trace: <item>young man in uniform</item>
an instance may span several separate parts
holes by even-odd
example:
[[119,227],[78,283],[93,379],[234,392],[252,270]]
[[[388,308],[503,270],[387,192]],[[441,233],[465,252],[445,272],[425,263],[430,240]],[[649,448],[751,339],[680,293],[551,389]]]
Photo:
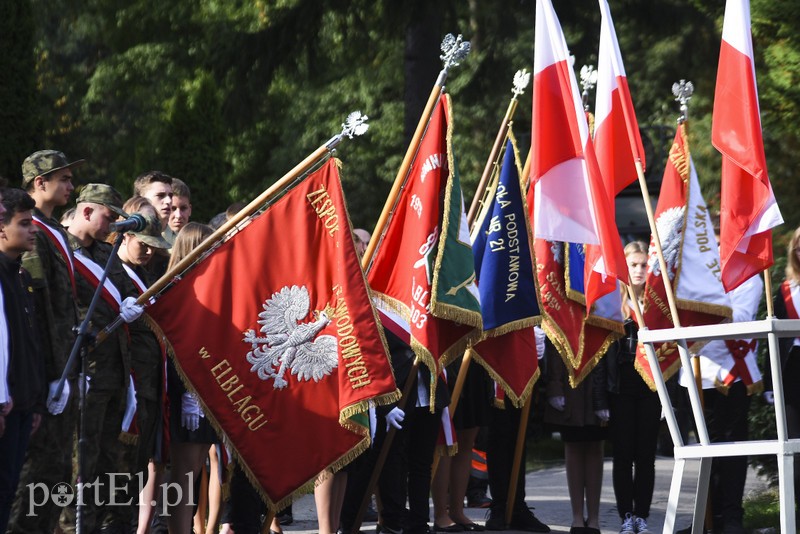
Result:
[[[86,358],[87,384],[82,433],[86,441],[80,456],[80,480],[93,485],[84,497],[83,528],[90,533],[97,527],[103,532],[125,532],[128,525],[120,524],[120,516],[129,515],[129,508],[122,503],[118,507],[103,506],[111,503],[109,474],[126,473],[122,457],[122,446],[119,440],[131,369],[129,339],[125,328],[118,328],[89,352]],[[82,189],[78,198],[75,216],[69,227],[69,238],[75,261],[76,283],[79,306],[85,311],[89,304],[113,250],[112,246],[104,241],[110,231],[110,225],[120,216],[126,216],[121,208],[122,198],[113,187],[103,184],[88,184]],[[128,322],[135,320],[143,310],[135,304],[136,289],[116,257],[111,265],[91,320],[94,327],[99,331],[121,316]],[[61,514],[60,527],[65,533],[75,532],[75,501]],[[126,484],[127,480],[113,480],[117,487]]]
[[[38,229],[34,249],[23,254],[22,265],[31,274],[40,349],[44,359],[45,377],[52,393],[62,375],[74,341],[74,328],[78,323],[78,311],[76,307],[73,258],[66,231],[53,216],[56,209],[67,205],[73,190],[71,170],[83,164],[84,160],[71,161],[61,152],[53,150],[40,150],[28,156],[22,164],[22,187],[34,199],[33,223]],[[42,484],[49,489],[58,483],[72,481],[72,442],[78,414],[77,395],[69,393],[75,389],[77,373],[72,373],[58,402],[49,402],[38,432],[32,437],[15,500],[8,532],[12,534],[22,534],[32,532],[52,532],[57,524],[61,509],[49,498],[30,515],[32,498],[43,500],[30,494],[34,485]]]

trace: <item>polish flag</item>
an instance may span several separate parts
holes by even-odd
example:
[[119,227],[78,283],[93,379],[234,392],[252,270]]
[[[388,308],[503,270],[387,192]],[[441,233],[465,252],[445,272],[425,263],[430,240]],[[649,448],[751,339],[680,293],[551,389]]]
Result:
[[588,313],[594,300],[616,288],[616,279],[627,282],[628,272],[614,218],[613,197],[606,192],[594,150],[576,79],[571,66],[564,36],[550,0],[537,0],[535,35],[531,182],[533,186],[529,193],[529,206],[533,206],[533,221],[535,237],[552,241],[582,243],[587,245],[585,294]]
[[773,265],[771,228],[783,223],[768,177],[763,144],[752,47],[749,0],[728,0],[726,4],[712,124],[712,143],[722,154],[720,234],[721,276],[726,291],[731,291],[755,274]]
[[643,171],[645,166],[645,156],[620,50],[607,0],[599,0],[602,18],[598,59],[598,76],[596,96],[594,141],[598,163],[609,190],[614,196],[637,179],[636,161],[640,161]]

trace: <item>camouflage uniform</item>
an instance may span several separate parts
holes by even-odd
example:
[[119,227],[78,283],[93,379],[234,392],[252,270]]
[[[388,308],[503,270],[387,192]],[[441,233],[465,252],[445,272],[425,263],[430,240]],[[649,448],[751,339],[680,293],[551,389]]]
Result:
[[[100,512],[94,502],[110,503],[108,473],[126,473],[122,457],[122,445],[119,440],[131,365],[129,345],[130,341],[127,328],[118,328],[87,354],[86,369],[89,385],[83,417],[85,442],[83,461],[83,481],[93,483],[99,477],[102,484],[97,502],[92,494],[84,497],[84,528],[88,533],[101,524]],[[99,184],[88,184],[82,192],[77,202],[94,202],[118,211],[121,204],[121,197],[112,187]],[[75,237],[70,235],[70,243],[74,252],[82,254],[104,268],[114,248],[108,243],[95,241],[87,247],[83,247]],[[107,277],[119,291],[122,298],[136,295],[136,289],[116,257]],[[117,318],[118,314],[104,299],[99,298],[92,319],[92,328],[98,332]],[[94,287],[76,271],[76,281],[78,301],[82,314],[86,311],[94,292]],[[71,505],[64,509],[60,521],[61,529],[67,533],[75,532],[75,500]],[[124,480],[118,479],[115,484],[120,485]],[[111,512],[110,508],[104,508],[103,512]]]
[[[7,532],[14,534],[37,532],[52,532],[56,526],[61,508],[54,505],[50,499],[43,505],[34,509],[34,515],[27,517],[30,505],[29,484],[44,483],[50,489],[58,483],[72,480],[72,443],[78,412],[76,381],[74,372],[70,381],[72,391],[68,404],[62,413],[56,416],[45,411],[38,431],[32,436],[23,468]],[[32,277],[40,345],[44,358],[47,383],[60,379],[74,341],[73,329],[79,321],[72,283],[65,258],[43,230],[36,233],[35,249],[22,255],[22,264]],[[63,168],[79,165],[84,160],[68,163],[63,153],[52,151],[39,151],[27,158],[23,164],[23,188],[27,187],[34,178]],[[32,213],[39,220],[62,235],[64,243],[68,243],[67,233],[57,221],[47,217],[37,208]]]
[[[147,480],[147,465],[150,460],[162,461],[160,450],[156,450],[157,434],[161,427],[162,411],[163,350],[157,338],[144,319],[141,318],[129,324],[131,343],[131,360],[136,389],[137,408],[136,413],[137,435],[124,434],[124,440],[128,445],[125,452],[126,464],[131,472],[136,474],[130,483],[131,487]],[[154,217],[147,217],[147,226],[143,231],[132,233],[136,238],[156,250],[162,250],[168,248],[170,244],[161,237],[159,220]],[[151,281],[144,267],[128,265],[145,287],[149,287]]]

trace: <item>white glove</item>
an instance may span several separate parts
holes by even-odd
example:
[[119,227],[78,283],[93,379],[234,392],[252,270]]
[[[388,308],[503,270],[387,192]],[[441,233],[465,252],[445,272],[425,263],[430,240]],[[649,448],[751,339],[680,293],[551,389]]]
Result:
[[602,409],[598,410],[595,410],[595,415],[604,423],[608,422],[610,418],[610,413],[608,409]]
[[57,399],[54,398],[59,380],[56,380],[49,383],[48,394],[46,406],[50,414],[55,415],[61,414],[64,410],[68,401],[70,393],[70,388],[69,381],[65,381],[61,396]]
[[140,317],[144,311],[144,307],[136,303],[136,298],[132,297],[127,297],[122,302],[120,306],[120,317],[127,323],[131,323]]
[[404,419],[405,415],[404,411],[398,407],[394,407],[386,416],[386,430],[388,431],[391,426],[397,429],[402,429],[402,423]]
[[565,396],[555,396],[553,397],[549,397],[548,400],[549,404],[555,409],[559,411],[564,411],[565,407]]
[[137,406],[136,393],[134,381],[132,376],[130,376],[129,387],[127,388],[126,405],[122,423],[122,432],[128,432],[133,421],[134,416],[136,412]]
[[189,391],[182,394],[181,411],[181,421],[183,427],[191,431],[197,430],[199,427],[199,421],[200,417],[204,417],[204,414],[195,395]]
[[774,405],[774,395],[773,391],[764,391],[763,396],[764,400],[770,405]]

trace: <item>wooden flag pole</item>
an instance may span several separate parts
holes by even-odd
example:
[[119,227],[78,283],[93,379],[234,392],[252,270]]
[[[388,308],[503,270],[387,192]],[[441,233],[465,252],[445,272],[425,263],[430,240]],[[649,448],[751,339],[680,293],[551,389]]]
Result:
[[[468,226],[472,230],[479,207],[483,204],[482,200],[490,180],[497,173],[499,155],[508,137],[509,127],[514,114],[518,105],[518,96],[522,94],[530,81],[530,74],[525,69],[515,72],[512,91],[513,95],[501,124],[479,183],[467,216]],[[469,367],[472,361],[471,352],[468,348],[464,353],[459,371],[453,390],[449,408],[451,418],[457,408],[464,385]],[[432,468],[432,479],[437,472],[440,456],[435,456]]]
[[520,69],[515,74],[512,91],[513,95],[501,124],[479,182],[472,202],[467,215],[468,224],[471,229],[479,210],[486,188],[498,165],[499,154],[507,139],[510,125],[518,105],[518,98],[529,84],[531,75],[524,69]]
[[438,76],[419,121],[413,136],[397,174],[381,214],[372,233],[373,238],[369,242],[362,258],[362,267],[366,273],[385,227],[393,210],[400,192],[405,183],[412,162],[417,153],[421,139],[428,125],[433,109],[441,96],[450,67],[455,66],[468,55],[470,48],[469,42],[462,42],[461,34],[456,38],[449,33],[443,41],[441,47],[443,51],[441,58],[443,62],[443,67]]
[[505,523],[507,528],[512,519],[514,501],[516,496],[519,474],[522,464],[522,454],[524,450],[528,421],[532,403],[533,396],[531,393],[521,410],[519,426],[515,448],[510,480],[505,511]]
[[[210,249],[215,246],[226,236],[229,231],[257,211],[269,200],[281,192],[290,184],[320,161],[324,157],[330,154],[345,137],[351,138],[362,135],[369,128],[365,121],[369,118],[357,111],[349,114],[342,126],[342,131],[334,136],[318,148],[236,214],[226,221],[222,225],[170,270],[162,276],[137,298],[136,304],[147,306],[151,298],[157,295]],[[123,320],[119,317],[97,334],[95,345],[99,345],[117,328],[122,324]]]
[[[391,190],[362,258],[362,267],[365,273],[368,272],[370,264],[385,227],[397,201],[400,192],[406,181],[411,164],[418,151],[422,137],[427,128],[432,112],[442,93],[449,69],[455,66],[469,54],[470,43],[462,40],[462,36],[455,37],[448,33],[441,44],[443,66],[432,89],[409,146],[397,174]],[[375,465],[352,528],[353,533],[359,531],[371,496],[388,454],[396,430],[393,426],[388,431]],[[411,386],[415,381],[420,362],[420,358],[415,358],[403,391],[403,395],[398,404],[399,409],[404,409],[409,395]]]
[[[359,532],[370,501],[389,451],[397,431],[396,427],[390,426],[386,434],[385,438],[363,496],[360,506],[351,528],[350,532],[355,533]],[[403,389],[401,398],[397,406],[404,411],[411,393],[412,387],[416,382],[420,361],[420,358],[415,358]]]
[[236,214],[224,223],[202,243],[168,272],[161,277],[136,300],[138,304],[147,303],[149,299],[170,283],[175,276],[180,274],[209,249],[215,245],[233,228],[258,210],[270,199],[278,194],[288,185],[312,167],[321,159],[332,151],[342,140],[346,136],[360,135],[366,131],[367,125],[363,122],[368,118],[357,112],[358,116],[354,118],[355,112],[349,115],[341,133],[337,134],[318,148]]
[[[527,430],[527,422],[531,407],[532,397],[532,392],[523,406],[521,415],[513,461],[507,497],[505,518],[506,526],[511,522],[513,510],[513,501],[516,495],[517,481],[522,464],[522,454],[524,447],[524,441]],[[529,185],[529,175],[531,163],[531,152],[529,151],[523,170],[521,178],[525,183]],[[528,188],[524,186],[523,190]]]
[[[276,512],[273,510],[267,510],[267,513],[263,523],[262,522],[261,534],[270,534],[275,531],[272,531],[271,526],[272,522],[276,515]],[[278,532],[278,534],[282,534],[283,532],[282,527]]]
[[[641,161],[637,158],[636,165],[637,175],[644,202],[653,241],[662,274],[662,278],[673,324],[677,328],[681,327],[675,296],[657,229],[653,211]],[[697,408],[693,409],[699,441],[706,446],[710,441],[703,414],[704,403],[701,372],[699,358],[692,358],[691,365],[694,377],[694,387],[687,388],[692,405]],[[693,85],[682,80],[679,84],[673,85],[673,92],[680,104],[681,115],[678,120],[679,126],[686,127],[686,118],[688,110],[687,104],[693,93]],[[683,365],[689,363],[690,358],[685,340],[676,340]],[[706,507],[706,528],[712,528],[712,514],[709,495],[709,501]],[[653,369],[654,374],[657,369]]]

